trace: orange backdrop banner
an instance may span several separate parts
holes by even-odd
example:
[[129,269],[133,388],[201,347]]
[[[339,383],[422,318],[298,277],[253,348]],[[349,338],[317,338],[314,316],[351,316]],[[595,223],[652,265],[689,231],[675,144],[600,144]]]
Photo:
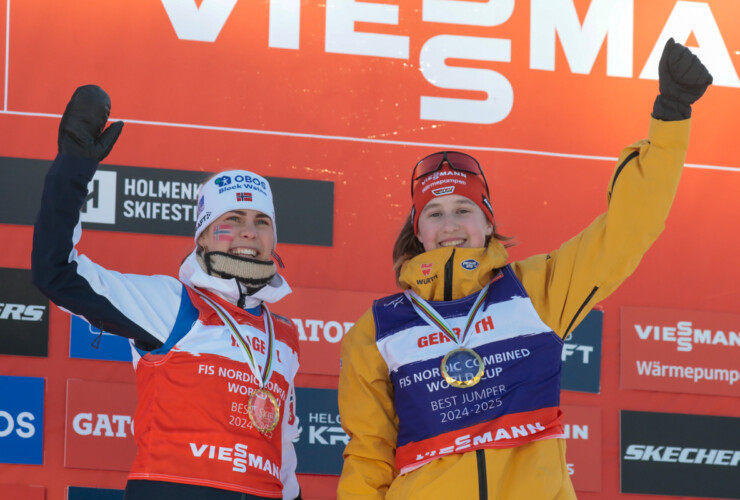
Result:
[[[696,52],[714,76],[714,84],[694,107],[686,167],[666,228],[632,277],[604,302],[600,394],[563,392],[564,405],[595,410],[573,416],[572,422],[601,432],[600,462],[581,459],[578,447],[595,441],[574,442],[574,483],[581,499],[615,498],[619,491],[619,411],[630,410],[740,416],[733,391],[696,395],[630,378],[618,355],[655,341],[620,337],[620,310],[628,306],[740,315],[737,219],[740,215],[740,144],[736,132],[740,106],[740,4],[734,0],[526,0],[327,0],[321,3],[296,0],[216,0],[104,1],[0,0],[1,59],[0,164],[6,177],[0,185],[0,238],[9,243],[0,255],[0,268],[29,269],[33,218],[15,219],[16,204],[39,199],[43,171],[55,156],[59,119],[76,86],[94,82],[112,96],[112,118],[126,121],[122,135],[101,169],[172,180],[241,167],[295,186],[303,195],[291,196],[281,217],[301,213],[300,240],[317,244],[280,241],[277,250],[286,265],[283,273],[296,292],[273,308],[298,324],[303,358],[297,381],[303,387],[336,389],[341,339],[375,298],[396,292],[391,257],[393,241],[410,211],[409,180],[412,167],[423,156],[440,149],[462,150],[475,156],[486,171],[499,232],[516,237],[511,260],[551,251],[581,230],[606,209],[607,186],[620,149],[646,136],[653,101],[658,91],[657,63],[665,41],[671,36]],[[89,383],[133,384],[133,371],[127,363],[69,358],[69,316],[50,306],[47,357],[0,352],[1,375],[45,377],[44,465],[3,464],[0,484],[42,484],[48,500],[66,499],[67,486],[121,489],[126,484],[123,470],[91,469],[65,452],[65,417],[68,402],[67,378]],[[88,226],[78,249],[103,266],[123,272],[176,275],[182,258],[192,251],[193,239],[175,232],[127,232],[116,226]],[[336,478],[303,476],[304,498],[333,498]],[[312,186],[319,185],[330,209],[313,218]],[[664,322],[651,318],[644,325],[668,326],[700,316],[671,317]],[[0,335],[13,328],[11,313],[0,319]],[[582,473],[598,466],[601,479]],[[7,303],[22,304],[11,289]],[[145,203],[168,202],[148,195]]]

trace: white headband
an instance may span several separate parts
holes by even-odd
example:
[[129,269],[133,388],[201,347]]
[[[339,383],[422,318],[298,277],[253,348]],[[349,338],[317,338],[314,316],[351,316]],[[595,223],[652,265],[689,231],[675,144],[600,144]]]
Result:
[[274,205],[270,186],[266,179],[257,174],[243,170],[233,170],[219,173],[203,184],[198,194],[198,199],[196,225],[194,238],[196,243],[201,233],[214,221],[222,215],[233,210],[255,210],[263,213],[272,219],[275,242],[277,245],[277,236]]

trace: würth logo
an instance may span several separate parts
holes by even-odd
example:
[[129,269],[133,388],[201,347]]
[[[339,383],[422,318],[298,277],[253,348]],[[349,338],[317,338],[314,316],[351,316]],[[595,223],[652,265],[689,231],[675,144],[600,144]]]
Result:
[[421,265],[421,269],[422,273],[424,276],[428,276],[430,273],[432,269],[433,265],[432,263],[422,263]]

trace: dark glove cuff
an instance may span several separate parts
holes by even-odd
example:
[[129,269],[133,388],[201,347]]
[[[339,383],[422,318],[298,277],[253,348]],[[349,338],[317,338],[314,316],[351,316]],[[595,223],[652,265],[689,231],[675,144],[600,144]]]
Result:
[[652,115],[654,118],[666,121],[677,121],[687,119],[691,117],[691,106],[679,102],[665,97],[661,95],[658,95],[655,100]]

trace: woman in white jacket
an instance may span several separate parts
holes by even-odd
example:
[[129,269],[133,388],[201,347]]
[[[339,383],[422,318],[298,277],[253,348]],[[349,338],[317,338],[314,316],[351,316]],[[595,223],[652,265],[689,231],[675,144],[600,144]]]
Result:
[[267,307],[292,291],[272,261],[277,238],[272,193],[266,180],[255,173],[240,170],[221,172],[206,181],[199,192],[194,251],[183,262],[178,279],[173,277],[124,274],[102,268],[74,248],[80,237],[80,211],[99,162],[108,155],[122,130],[122,121],[105,128],[110,109],[110,99],[102,88],[89,84],[76,90],[65,111],[59,128],[59,152],[47,174],[40,211],[34,229],[32,269],[34,283],[57,305],[83,318],[101,330],[131,339],[139,400],[134,422],[137,453],[126,488],[125,499],[162,498],[232,500],[301,497],[295,473],[296,458],[292,442],[298,435],[295,408],[294,378],[298,368],[298,336],[291,321],[270,313]]

